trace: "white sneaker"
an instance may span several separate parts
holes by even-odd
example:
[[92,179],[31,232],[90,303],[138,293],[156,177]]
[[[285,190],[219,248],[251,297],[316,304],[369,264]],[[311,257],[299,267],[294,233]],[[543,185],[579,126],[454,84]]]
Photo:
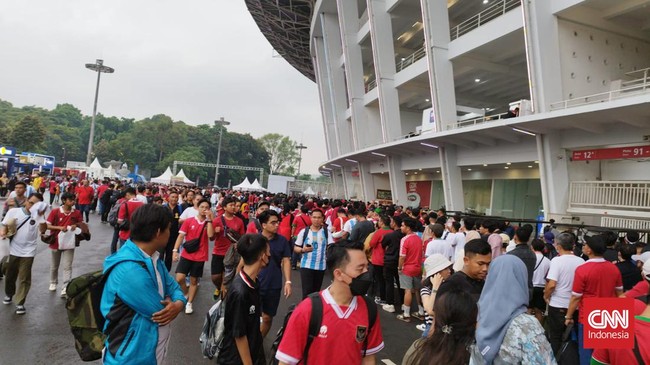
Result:
[[193,309],[191,301],[190,303],[189,301],[186,305],[185,310],[185,314],[191,314],[193,313]]
[[57,288],[57,284],[51,283],[49,286],[49,291],[56,291]]
[[415,326],[416,328],[417,329],[421,331],[424,331],[426,327],[426,324],[422,323],[424,324],[420,324]]
[[66,287],[64,286],[61,291],[60,294],[61,297],[65,297],[67,296]]
[[395,311],[394,305],[384,304],[386,305],[382,305],[382,309],[390,313],[394,313]]

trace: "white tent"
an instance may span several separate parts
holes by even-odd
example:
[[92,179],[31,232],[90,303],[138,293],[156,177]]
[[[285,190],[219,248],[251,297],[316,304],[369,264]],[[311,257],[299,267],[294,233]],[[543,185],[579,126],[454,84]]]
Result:
[[167,168],[163,174],[157,177],[151,178],[150,182],[155,183],[169,185],[173,176],[173,175],[169,166]]
[[173,182],[177,184],[188,184],[195,185],[193,184],[195,183],[188,179],[184,173],[183,169],[181,169],[177,174],[176,176],[172,178]]
[[247,177],[246,177],[244,181],[241,183],[235,186],[233,186],[233,190],[252,190],[252,185],[249,181]]
[[308,195],[314,195],[316,194],[312,188],[311,186],[308,186],[307,190],[304,191],[303,194]]
[[258,180],[259,179],[255,179],[251,186],[251,190],[258,191],[266,191],[266,189],[262,187]]
[[91,163],[90,168],[93,169],[103,169],[103,168],[98,160],[98,158],[95,158],[93,162]]

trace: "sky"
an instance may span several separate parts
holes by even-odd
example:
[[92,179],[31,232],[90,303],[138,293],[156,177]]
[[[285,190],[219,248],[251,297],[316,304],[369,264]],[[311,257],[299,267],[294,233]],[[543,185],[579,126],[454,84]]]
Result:
[[229,130],[258,137],[268,133],[280,133],[305,144],[301,173],[318,174],[318,165],[327,159],[317,85],[301,74],[276,54],[253,20],[242,0],[136,0],[91,1],[85,0],[1,0],[0,5],[0,98],[18,107],[35,106],[51,109],[58,104],[71,103],[87,115],[91,115],[97,75],[83,66],[102,58],[105,65],[115,68],[115,74],[102,74],[99,97],[98,112],[104,115],[140,119],[163,113],[191,125],[210,124],[221,116],[230,122]]

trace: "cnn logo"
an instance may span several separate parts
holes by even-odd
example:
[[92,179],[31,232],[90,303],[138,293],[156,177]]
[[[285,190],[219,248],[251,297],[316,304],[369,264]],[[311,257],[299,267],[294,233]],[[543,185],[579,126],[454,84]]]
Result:
[[584,298],[584,304],[581,315],[582,322],[584,326],[583,333],[583,339],[585,348],[591,348],[595,349],[602,348],[633,348],[634,344],[634,338],[632,314],[634,313],[634,300],[631,298]]
[[614,310],[610,311],[604,310],[595,310],[588,314],[588,324],[594,329],[617,328],[627,329],[629,326],[629,310]]

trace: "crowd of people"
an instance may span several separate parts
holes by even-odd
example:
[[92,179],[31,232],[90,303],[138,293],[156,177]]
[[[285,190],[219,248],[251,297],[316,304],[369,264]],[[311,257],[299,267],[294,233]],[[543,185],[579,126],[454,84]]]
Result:
[[[263,364],[272,355],[282,364],[309,363],[372,364],[384,345],[380,320],[371,318],[376,307],[423,331],[404,356],[403,364],[555,364],[566,328],[575,328],[580,363],[635,364],[634,350],[587,350],[582,342],[584,298],[631,297],[636,299],[635,330],[642,358],[650,363],[650,308],[647,301],[650,278],[650,247],[641,242],[639,232],[606,232],[579,239],[573,230],[560,232],[551,225],[537,236],[531,224],[515,226],[506,221],[480,217],[448,214],[444,209],[430,211],[376,203],[206,189],[149,185],[133,186],[118,180],[93,181],[43,177],[37,188],[25,181],[16,181],[6,199],[0,238],[11,236],[10,252],[1,265],[5,276],[5,304],[16,303],[16,314],[25,314],[25,300],[31,284],[31,267],[39,237],[52,248],[50,290],[57,291],[59,266],[63,266],[62,296],[66,296],[66,284],[71,280],[74,249],[80,240],[91,238],[86,222],[96,209],[102,223],[110,224],[115,232],[104,270],[110,270],[101,306],[107,336],[104,363],[162,364],[171,333],[168,325],[180,312],[191,315],[206,261],[210,261],[211,294],[226,305],[223,349],[216,361],[221,364]],[[288,298],[299,287],[302,300],[289,319],[276,354],[265,354],[262,341],[268,334],[282,297]],[[312,337],[309,332],[313,315],[320,317],[320,332]],[[300,285],[292,285],[291,270],[299,270]],[[332,282],[321,290],[328,271]],[[50,205],[44,203],[43,191],[49,193]]]

